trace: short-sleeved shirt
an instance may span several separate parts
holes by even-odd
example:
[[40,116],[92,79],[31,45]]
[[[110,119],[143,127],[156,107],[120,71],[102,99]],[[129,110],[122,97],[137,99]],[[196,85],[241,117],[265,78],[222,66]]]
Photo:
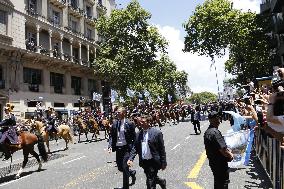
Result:
[[222,149],[227,148],[224,138],[221,133],[217,128],[210,126],[209,127],[205,132],[204,135],[204,141],[207,157],[209,161],[209,165],[212,167],[213,166],[224,167],[222,168],[228,167],[227,159],[224,155],[223,157],[222,153],[218,150]]

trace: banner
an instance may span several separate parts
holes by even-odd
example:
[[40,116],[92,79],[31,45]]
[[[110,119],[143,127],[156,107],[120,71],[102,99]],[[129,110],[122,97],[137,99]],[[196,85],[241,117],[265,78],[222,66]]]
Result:
[[101,101],[102,95],[95,92],[93,92],[93,100],[96,101]]
[[119,101],[121,102],[119,103],[124,103],[125,101],[123,97],[120,97]]
[[118,97],[118,93],[114,90],[111,90],[111,101],[112,103],[115,102],[116,98]]
[[172,97],[169,93],[168,95],[168,101],[171,102],[172,102]]

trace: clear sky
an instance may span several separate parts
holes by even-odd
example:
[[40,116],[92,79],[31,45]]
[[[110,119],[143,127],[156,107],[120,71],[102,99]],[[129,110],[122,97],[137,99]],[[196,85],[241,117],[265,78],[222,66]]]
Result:
[[[185,70],[189,75],[188,79],[190,88],[195,92],[208,91],[217,93],[216,74],[214,69],[210,69],[211,61],[208,57],[200,56],[196,54],[187,53],[183,53],[182,50],[184,46],[184,40],[185,32],[182,26],[194,12],[196,5],[203,4],[204,0],[138,0],[141,6],[152,14],[152,17],[150,23],[157,26],[160,32],[169,42],[168,53],[170,57],[175,63],[179,70]],[[261,0],[230,0],[234,3],[234,7],[246,11],[249,9],[255,12],[259,12],[259,9]],[[224,69],[224,63],[228,58],[228,53],[222,58],[216,60],[216,65],[220,89],[222,90],[223,80],[229,74],[225,74]],[[132,0],[116,0],[117,8],[123,8]]]

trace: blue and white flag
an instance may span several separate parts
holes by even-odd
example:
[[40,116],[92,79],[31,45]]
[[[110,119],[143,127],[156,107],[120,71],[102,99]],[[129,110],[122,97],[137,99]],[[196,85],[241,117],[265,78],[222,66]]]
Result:
[[123,97],[120,97],[119,101],[121,102],[119,103],[124,103],[125,101]]
[[157,99],[157,101],[162,102],[162,100],[160,96],[158,96]]
[[132,97],[136,96],[135,95],[135,91],[131,90],[132,89],[127,89],[126,93],[127,91],[127,96]]
[[171,102],[172,102],[172,97],[169,93],[168,95],[168,101]]
[[102,95],[95,92],[93,92],[93,100],[96,101],[101,101]]
[[241,125],[244,125],[246,123],[246,119],[238,113],[231,111],[224,111],[222,112],[227,113],[231,115],[232,115],[234,121],[234,125],[233,123],[232,128],[234,132],[242,130],[241,129]]
[[150,96],[150,93],[146,90],[145,89],[144,94],[146,98]]
[[138,93],[139,100],[140,99],[144,98],[142,97],[144,96],[140,93]]
[[111,90],[111,101],[112,103],[115,102],[116,98],[118,97],[118,93],[114,90]]

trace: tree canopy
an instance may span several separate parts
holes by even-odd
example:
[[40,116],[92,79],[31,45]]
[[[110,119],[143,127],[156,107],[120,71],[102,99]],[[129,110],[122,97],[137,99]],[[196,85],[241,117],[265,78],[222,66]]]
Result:
[[149,19],[151,18],[151,14],[142,8],[136,0],[134,0],[124,9],[118,9],[113,11],[109,17],[101,17],[97,22],[97,29],[100,35],[103,39],[97,52],[97,57],[94,66],[96,75],[105,80],[109,81],[112,88],[118,90],[122,96],[125,96],[127,88],[129,88],[139,92],[147,90],[154,95],[164,95],[169,92],[174,93],[176,85],[184,89],[187,81],[187,73],[178,71],[175,64],[171,61],[166,52],[167,42],[164,37],[161,36],[157,28],[149,24]]
[[190,98],[187,100],[189,101],[196,104],[204,104],[209,102],[213,102],[217,101],[217,95],[213,93],[209,92],[202,92],[200,93],[196,93],[192,94]]
[[228,0],[205,0],[204,4],[197,6],[194,13],[184,25],[185,30],[187,34],[185,38],[185,44],[184,51],[196,53],[214,58],[214,56],[223,56],[228,49],[229,53],[229,59],[225,64],[225,68],[228,72],[237,76],[235,79],[236,82],[242,82],[249,78],[253,79],[253,78],[261,76],[268,75],[272,69],[272,65],[271,60],[273,59],[269,44],[270,38],[267,34],[269,30],[270,18],[250,12],[242,12],[239,10],[233,8],[232,3]]

